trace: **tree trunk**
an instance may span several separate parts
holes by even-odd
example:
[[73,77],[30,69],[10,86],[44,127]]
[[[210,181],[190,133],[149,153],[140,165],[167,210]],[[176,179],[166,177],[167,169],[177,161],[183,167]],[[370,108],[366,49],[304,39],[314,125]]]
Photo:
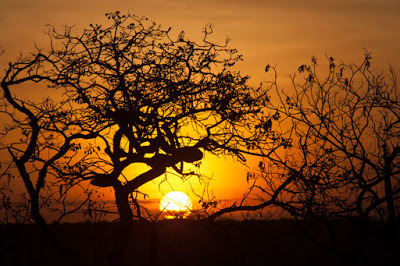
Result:
[[395,219],[395,209],[393,195],[391,180],[390,174],[389,176],[387,176],[385,174],[385,181],[384,179],[385,185],[385,200],[387,205],[388,215],[388,220],[389,222],[393,222]]
[[32,218],[35,222],[37,224],[43,229],[41,230],[47,230],[47,223],[43,216],[41,214],[39,208],[39,198],[38,193],[31,194],[30,192],[31,202],[31,214]]
[[386,204],[387,206],[388,216],[387,218],[389,222],[393,222],[395,219],[395,209],[393,195],[393,191],[391,179],[392,169],[392,159],[390,155],[389,157],[388,151],[386,145],[384,145],[384,177],[385,197]]
[[120,223],[123,224],[132,224],[133,222],[133,215],[129,202],[129,193],[126,193],[124,190],[120,189],[116,189],[115,191],[116,203],[120,218]]
[[118,231],[116,233],[112,249],[110,253],[109,260],[109,265],[116,265],[123,266],[127,265],[126,258],[125,259],[127,244],[128,246],[132,226],[133,222],[133,214],[129,204],[129,194],[122,189],[122,185],[119,184],[114,186],[116,203],[120,219],[118,227]]
[[[119,183],[114,185],[116,203],[120,218],[119,230],[116,237],[113,248],[110,255],[110,264],[113,265],[125,266],[126,265],[131,265],[131,261],[128,262],[126,261],[127,249],[130,241],[132,241],[131,235],[133,223],[133,214],[129,202],[129,194],[133,192],[142,185],[165,173],[166,169],[165,167],[161,167],[157,168],[154,168],[138,176],[134,179],[128,182],[124,186]],[[150,240],[155,242],[153,234],[151,236],[152,240]],[[155,257],[151,259],[151,263],[154,263]],[[151,250],[153,247],[151,245]]]

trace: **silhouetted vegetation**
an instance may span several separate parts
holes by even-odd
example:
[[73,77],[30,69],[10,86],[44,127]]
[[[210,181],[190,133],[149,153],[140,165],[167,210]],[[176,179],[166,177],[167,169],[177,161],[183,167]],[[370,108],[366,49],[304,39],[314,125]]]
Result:
[[[310,65],[302,65],[292,77],[292,88],[283,90],[278,86],[275,68],[269,67],[267,71],[272,71],[273,79],[265,83],[271,97],[267,106],[273,115],[269,119],[272,132],[281,131],[281,138],[287,138],[287,144],[272,152],[260,162],[258,168],[247,176],[251,188],[247,196],[249,200],[238,206],[230,206],[214,213],[211,218],[237,211],[255,211],[262,212],[269,208],[278,209],[281,215],[301,221],[318,221],[332,236],[336,234],[332,229],[339,223],[345,221],[346,227],[357,226],[357,240],[353,252],[359,256],[369,258],[363,242],[371,238],[371,224],[379,224],[384,229],[380,231],[379,239],[385,250],[381,255],[384,261],[397,260],[394,256],[398,247],[398,232],[400,185],[400,140],[400,101],[395,72],[390,67],[388,72],[374,73],[371,66],[372,55],[366,51],[364,61],[359,64],[337,63],[333,57],[327,58],[325,76],[318,74],[317,59],[312,57]],[[371,264],[380,264],[376,261],[355,261],[348,259],[358,265]]]
[[[9,159],[1,175],[1,194],[6,215],[4,222],[33,221],[41,226],[48,238],[54,240],[51,230],[47,227],[49,210],[57,214],[57,222],[69,214],[82,213],[93,217],[93,212],[97,210],[93,198],[98,187],[113,189],[122,227],[116,235],[110,257],[113,264],[121,265],[131,239],[127,238],[133,228],[128,226],[134,219],[145,220],[145,214],[137,199],[141,185],[169,172],[186,179],[192,177],[203,178],[197,167],[205,152],[220,155],[233,156],[244,162],[245,154],[262,155],[271,147],[280,145],[279,140],[270,138],[270,126],[264,123],[263,109],[268,98],[263,88],[253,88],[247,84],[249,78],[232,69],[241,58],[236,49],[228,48],[228,41],[221,45],[211,42],[210,35],[214,32],[210,24],[205,27],[203,40],[197,43],[187,39],[184,32],[175,37],[170,35],[170,31],[144,18],[115,12],[106,14],[109,23],[104,25],[92,24],[82,32],[76,33],[73,27],[65,27],[59,30],[51,26],[47,27],[50,45],[48,50],[38,48],[29,55],[23,55],[8,66],[1,82],[3,92],[1,113],[7,118],[1,135],[2,143],[1,150],[8,153]],[[44,100],[28,100],[12,92],[18,88],[33,90],[47,86],[52,95]],[[149,170],[133,176],[126,176],[127,167],[137,164],[147,165]],[[13,197],[13,189],[23,185],[27,193],[21,198]],[[205,210],[215,205],[202,199]],[[251,130],[254,124],[259,126],[257,130]]]
[[360,64],[337,63],[332,57],[328,58],[326,76],[318,74],[317,59],[313,57],[310,65],[302,65],[292,77],[293,88],[282,90],[277,84],[276,78],[266,82],[271,98],[267,106],[273,114],[269,119],[273,132],[280,130],[282,135],[288,139],[287,145],[275,150],[259,164],[258,170],[248,175],[248,179],[255,182],[253,186],[254,192],[264,195],[261,205],[252,206],[253,209],[262,208],[268,205],[276,205],[295,218],[347,218],[377,219],[393,221],[399,217],[400,177],[400,99],[394,71],[390,68],[388,73],[375,73],[371,71],[371,54],[366,52],[364,61]]
[[[60,31],[50,26],[48,32],[51,42],[50,51],[39,50],[26,57],[22,57],[10,65],[1,83],[5,95],[3,112],[11,117],[11,125],[5,128],[4,137],[17,130],[23,139],[2,144],[12,157],[10,166],[18,169],[29,195],[31,216],[38,223],[44,223],[39,211],[42,201],[39,195],[48,194],[49,188],[43,192],[44,186],[50,183],[58,188],[51,192],[61,198],[70,187],[89,179],[94,187],[110,187],[114,189],[121,222],[130,223],[134,217],[131,208],[136,208],[136,214],[141,218],[140,208],[136,199],[139,187],[170,170],[184,179],[194,176],[202,178],[194,166],[203,158],[203,152],[231,155],[245,161],[244,154],[260,154],[279,141],[269,139],[269,126],[261,125],[260,130],[250,131],[251,125],[259,122],[267,96],[262,88],[254,89],[247,85],[248,77],[230,69],[242,58],[235,49],[208,41],[213,27],[205,26],[203,42],[196,43],[185,38],[184,31],[176,37],[169,36],[170,29],[166,29],[144,18],[116,13],[105,14],[110,23],[104,26],[91,24],[89,28],[80,33],[75,33],[73,27],[66,27]],[[59,98],[53,97],[38,103],[16,98],[10,91],[15,85],[31,86],[42,83],[63,94]],[[134,177],[124,175],[124,169],[135,164],[146,164],[151,169]],[[32,175],[39,175],[35,187]],[[33,170],[26,170],[28,163]],[[89,201],[90,189],[86,193]]]
[[[1,243],[0,263],[11,263],[18,257],[17,265],[35,262],[45,265],[74,260],[85,265],[184,265],[256,265],[262,260],[262,265],[342,265],[348,263],[356,265],[373,264],[390,261],[397,247],[400,188],[400,102],[396,76],[393,68],[381,73],[373,71],[371,54],[367,52],[360,64],[347,64],[331,57],[322,63],[313,56],[309,64],[301,65],[291,78],[292,86],[284,89],[280,87],[276,68],[267,64],[265,71],[272,77],[257,87],[249,86],[249,78],[234,69],[236,63],[242,60],[241,55],[227,43],[217,44],[210,40],[213,30],[210,24],[204,28],[202,41],[196,42],[187,39],[184,32],[173,36],[172,31],[141,17],[115,12],[106,14],[108,23],[102,25],[92,24],[80,33],[68,26],[61,29],[48,26],[49,50],[39,49],[27,55],[22,55],[9,65],[1,79],[2,96],[0,104],[1,128],[0,222],[2,234],[8,240]],[[222,207],[215,201],[199,197],[203,208],[196,220],[158,221],[138,201],[141,186],[163,175],[174,174],[183,179],[194,178],[205,181],[199,167],[205,153],[234,157],[243,164],[250,155],[261,159],[258,168],[247,174],[248,192],[231,206]],[[110,188],[114,194],[119,216],[120,227],[110,223],[48,225],[52,219],[57,224],[70,214],[86,215],[98,223],[103,213],[99,188]],[[258,213],[260,221],[212,221],[234,212]],[[47,89],[53,96],[29,100],[14,92],[21,88],[28,90]],[[148,169],[133,176],[127,174],[129,167],[144,164]],[[275,212],[292,220],[266,221]],[[36,225],[19,226],[35,222],[45,234],[38,234]]]

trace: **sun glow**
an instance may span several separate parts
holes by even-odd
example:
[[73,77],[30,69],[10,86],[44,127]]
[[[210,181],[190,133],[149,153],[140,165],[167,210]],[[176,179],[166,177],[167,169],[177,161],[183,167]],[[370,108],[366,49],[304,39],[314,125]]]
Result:
[[165,213],[165,218],[169,219],[178,218],[185,218],[190,214],[192,207],[192,203],[190,199],[185,193],[178,191],[174,191],[170,192],[164,196],[160,203],[160,210]]

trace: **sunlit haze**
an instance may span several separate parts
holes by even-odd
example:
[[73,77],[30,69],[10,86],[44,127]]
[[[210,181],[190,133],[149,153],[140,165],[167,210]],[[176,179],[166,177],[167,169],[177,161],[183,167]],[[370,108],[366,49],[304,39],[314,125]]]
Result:
[[[239,50],[245,60],[238,65],[239,70],[251,76],[251,83],[257,84],[266,79],[264,69],[266,64],[276,65],[282,83],[287,84],[288,75],[296,71],[299,65],[309,61],[312,56],[323,59],[328,55],[349,62],[363,60],[363,48],[372,52],[373,64],[379,69],[386,69],[389,63],[398,71],[400,68],[400,1],[393,0],[316,1],[312,0],[302,1],[293,0],[285,1],[272,0],[268,1],[255,0],[243,1],[233,1],[229,0],[213,1],[175,0],[171,1],[151,0],[118,0],[114,1],[100,0],[79,1],[27,0],[2,0],[0,12],[0,45],[5,54],[0,57],[1,72],[5,69],[9,61],[14,61],[22,52],[26,53],[35,49],[35,44],[39,47],[46,47],[49,39],[45,36],[46,24],[51,24],[57,27],[64,25],[75,25],[77,32],[92,23],[101,24],[105,22],[104,13],[118,10],[144,16],[167,28],[172,26],[172,33],[177,34],[183,30],[190,39],[201,40],[203,27],[210,22],[214,25],[214,40],[222,43],[229,36],[230,46]],[[233,158],[219,158],[206,153],[201,168],[205,175],[211,178],[210,189],[217,199],[226,199],[240,198],[247,188],[246,172],[257,164],[258,160],[249,159],[247,166],[239,163]],[[167,182],[162,182],[163,176],[143,186],[141,192],[148,194],[152,198],[159,199],[169,191],[174,190],[188,191],[190,197],[191,188],[202,189],[204,182],[195,178],[184,182],[178,177],[170,175]],[[17,92],[28,97],[47,97],[40,92],[23,90]],[[140,170],[131,168],[127,175],[134,177],[140,174]]]

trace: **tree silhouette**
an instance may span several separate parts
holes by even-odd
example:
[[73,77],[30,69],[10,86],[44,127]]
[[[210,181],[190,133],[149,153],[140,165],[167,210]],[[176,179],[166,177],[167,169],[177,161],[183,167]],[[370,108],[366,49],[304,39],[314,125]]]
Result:
[[[246,154],[263,155],[272,148],[281,144],[279,138],[271,138],[271,129],[268,124],[268,115],[262,111],[268,99],[265,89],[252,87],[247,84],[249,77],[231,69],[241,58],[236,49],[227,47],[228,41],[221,46],[209,40],[213,30],[211,24],[205,27],[203,40],[198,43],[188,40],[183,31],[175,38],[171,37],[171,29],[166,30],[145,18],[115,12],[106,14],[109,24],[105,26],[92,24],[80,34],[75,34],[73,27],[66,27],[60,31],[50,25],[48,32],[51,42],[50,51],[39,50],[26,58],[21,58],[9,67],[1,84],[6,95],[5,100],[28,117],[25,123],[31,131],[27,136],[27,143],[36,143],[27,146],[27,153],[13,159],[18,167],[34,157],[34,151],[53,144],[54,136],[35,133],[43,128],[55,131],[61,136],[54,156],[43,161],[43,166],[54,166],[56,178],[74,183],[89,180],[94,187],[110,187],[114,190],[121,223],[131,223],[134,216],[131,207],[130,196],[144,184],[170,171],[184,178],[199,176],[193,166],[203,158],[205,152],[234,156],[244,162]],[[43,102],[44,109],[32,115],[26,110],[27,102],[16,101],[11,94],[9,88],[17,84],[46,84],[58,92],[62,91],[61,105],[45,105],[52,101]],[[134,177],[126,175],[126,168],[136,164],[146,164],[150,169]],[[37,122],[39,118],[47,117],[49,124]],[[74,159],[59,159],[71,153]]]
[[212,217],[217,217],[225,212],[231,212],[237,210],[257,210],[267,207],[278,207],[296,218],[331,218],[358,217],[364,219],[379,219],[393,221],[398,217],[400,192],[400,144],[399,140],[400,130],[400,99],[394,71],[390,68],[387,73],[376,73],[371,70],[371,54],[366,52],[362,64],[348,64],[336,61],[331,57],[327,58],[325,76],[318,71],[317,59],[312,57],[310,65],[303,65],[298,68],[298,73],[292,76],[292,89],[281,90],[278,85],[275,71],[273,79],[265,83],[271,97],[267,107],[275,114],[272,123],[273,131],[281,130],[282,137],[288,140],[287,145],[273,151],[260,164],[258,169],[247,176],[252,182],[252,193],[259,196],[261,204],[252,205],[234,206],[215,213]]
[[[74,161],[77,165],[82,160],[77,155],[74,141],[92,137],[91,133],[87,134],[70,130],[70,126],[74,123],[70,117],[73,113],[65,102],[53,100],[49,98],[36,102],[19,98],[11,93],[10,89],[29,81],[37,82],[41,79],[20,77],[19,73],[31,70],[33,65],[37,63],[38,57],[31,59],[20,57],[17,63],[10,64],[1,83],[3,94],[0,100],[0,114],[2,125],[2,129],[0,133],[0,154],[1,158],[0,167],[0,223],[37,223],[45,237],[44,241],[37,237],[32,241],[68,263],[81,264],[74,260],[55,236],[47,223],[52,222],[58,223],[68,215],[80,212],[91,202],[91,189],[82,187],[79,180],[68,180],[59,175],[61,168],[66,168],[69,162]],[[70,198],[71,190],[75,190],[75,196]],[[5,160],[5,154],[9,155],[9,160]],[[72,165],[69,171],[74,171]],[[77,196],[77,191],[83,194]]]
[[[0,184],[0,191],[2,202],[4,222],[23,222],[33,221],[45,229],[48,222],[41,212],[45,209],[54,214],[53,221],[60,222],[65,216],[78,211],[90,200],[91,190],[87,188],[81,187],[77,191],[82,192],[82,196],[73,200],[68,197],[70,191],[80,186],[80,180],[69,180],[60,174],[67,170],[71,173],[78,172],[82,162],[87,155],[80,157],[77,152],[79,145],[76,140],[93,138],[94,133],[79,131],[79,120],[73,118],[75,114],[72,107],[62,100],[46,98],[37,102],[21,99],[11,93],[10,88],[30,81],[39,82],[46,78],[35,74],[28,76],[20,77],[21,73],[32,71],[36,64],[40,64],[41,54],[32,58],[19,58],[18,62],[10,65],[1,83],[3,94],[0,105],[0,112],[4,128],[0,133],[2,157],[6,151],[11,160],[3,161]],[[22,189],[18,186],[25,186],[26,192],[17,193]]]
[[302,155],[295,173],[300,175],[303,206],[302,213],[308,214],[340,216],[355,215],[362,217],[379,217],[383,219],[393,220],[396,216],[395,206],[400,196],[399,170],[400,148],[399,138],[400,114],[400,104],[394,71],[390,68],[388,74],[370,72],[371,54],[366,52],[364,61],[359,65],[339,63],[336,67],[333,57],[328,58],[329,74],[323,81],[319,79],[316,72],[316,61],[314,57],[311,66],[304,66],[304,81],[298,83],[293,79],[295,95],[282,97],[283,115],[290,119],[295,126],[294,134],[298,148]]

